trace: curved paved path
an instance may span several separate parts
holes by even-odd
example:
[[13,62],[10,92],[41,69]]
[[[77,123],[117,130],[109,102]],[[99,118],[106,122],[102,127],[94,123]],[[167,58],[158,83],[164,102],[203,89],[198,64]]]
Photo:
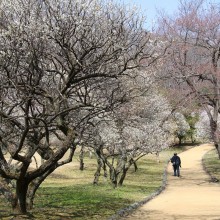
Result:
[[205,153],[214,148],[212,144],[204,144],[204,145],[198,146],[179,154],[181,158],[182,163],[181,174],[180,178],[172,176],[173,175],[172,166],[169,162],[168,169],[168,175],[167,186],[165,190],[159,195],[147,203],[142,206],[129,216],[122,219],[143,220],[143,219],[152,220],[193,220],[220,220],[220,184],[214,183],[209,182],[210,178],[203,169],[202,164],[202,158]]

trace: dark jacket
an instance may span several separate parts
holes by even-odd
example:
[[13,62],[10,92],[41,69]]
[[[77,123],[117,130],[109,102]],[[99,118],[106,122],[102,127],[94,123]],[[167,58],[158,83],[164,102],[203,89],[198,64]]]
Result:
[[181,160],[179,156],[175,155],[171,158],[171,161],[174,167],[175,166],[181,166]]

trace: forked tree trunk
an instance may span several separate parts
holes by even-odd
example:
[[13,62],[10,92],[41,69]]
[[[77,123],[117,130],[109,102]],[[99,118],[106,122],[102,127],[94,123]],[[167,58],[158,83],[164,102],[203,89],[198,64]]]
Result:
[[125,178],[127,174],[127,172],[132,165],[134,165],[135,171],[136,172],[138,168],[137,165],[136,161],[132,158],[130,158],[128,162],[124,161],[125,162],[122,169],[122,173],[120,179],[118,183],[119,186],[122,186]]
[[115,188],[117,187],[117,175],[116,170],[112,167],[110,167],[110,179],[114,189]]

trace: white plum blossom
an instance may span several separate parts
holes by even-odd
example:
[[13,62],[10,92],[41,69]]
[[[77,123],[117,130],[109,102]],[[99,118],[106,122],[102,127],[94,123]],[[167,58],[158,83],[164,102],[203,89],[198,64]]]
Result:
[[207,141],[211,140],[211,132],[209,123],[210,123],[207,113],[204,111],[202,111],[199,115],[199,120],[196,124],[195,126],[196,128],[196,133],[195,137],[196,135],[197,140],[202,141]]
[[[24,214],[32,207],[36,190],[45,179],[49,175],[56,169],[71,161],[79,142],[90,144],[89,147],[97,143],[97,147],[119,145],[122,139],[116,125],[114,114],[120,104],[126,102],[131,94],[129,87],[124,87],[122,81],[127,77],[135,78],[131,70],[142,68],[140,60],[144,57],[151,59],[151,53],[145,49],[150,38],[143,28],[143,22],[134,10],[128,11],[113,1],[112,6],[106,5],[107,1],[97,0],[39,0],[35,1],[29,0],[0,0],[0,96],[1,111],[0,138],[2,147],[0,149],[0,158],[6,165],[9,161],[1,151],[6,151],[11,160],[19,163],[15,170],[11,169],[7,171],[0,168],[0,191],[5,193],[6,198],[20,213]],[[36,153],[40,156],[42,164],[33,170],[29,166]],[[54,137],[58,139],[60,144],[52,146]],[[15,185],[10,184],[11,180],[16,181]],[[110,119],[114,124],[106,122]],[[93,143],[89,138],[93,135]],[[101,127],[96,126],[96,120]],[[67,160],[63,157],[66,152]]]
[[176,124],[176,135],[179,137],[184,137],[189,129],[190,129],[190,127],[185,118],[184,115],[178,112],[177,111],[174,115],[174,119]]
[[[104,122],[99,124],[99,132],[102,142],[109,146],[118,146],[118,148],[123,147],[130,153],[132,152],[134,157],[135,154],[143,153],[147,154],[148,153],[159,152],[163,149],[167,147],[171,144],[171,138],[170,138],[172,131],[172,121],[168,120],[171,111],[168,103],[166,99],[160,95],[155,92],[148,90],[148,94],[134,98],[120,107],[117,112],[113,116],[109,116],[108,122]],[[119,143],[123,143],[124,146],[120,146]]]

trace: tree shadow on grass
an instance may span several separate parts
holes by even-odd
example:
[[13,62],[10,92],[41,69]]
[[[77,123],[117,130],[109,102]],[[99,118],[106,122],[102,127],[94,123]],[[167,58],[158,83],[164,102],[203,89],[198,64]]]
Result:
[[[6,220],[11,219],[21,220],[22,219],[34,219],[41,220],[48,219],[52,220],[75,219],[81,219],[85,220],[90,219],[105,219],[110,216],[116,213],[120,209],[129,204],[133,202],[127,199],[122,198],[118,195],[116,190],[112,190],[108,187],[104,188],[99,188],[92,186],[85,187],[80,186],[72,187],[66,187],[58,188],[60,187],[46,188],[46,187],[39,190],[35,200],[35,206],[27,216],[19,215],[12,213],[10,209],[6,207],[3,212],[0,212],[0,219]],[[0,205],[2,204],[0,200]]]

